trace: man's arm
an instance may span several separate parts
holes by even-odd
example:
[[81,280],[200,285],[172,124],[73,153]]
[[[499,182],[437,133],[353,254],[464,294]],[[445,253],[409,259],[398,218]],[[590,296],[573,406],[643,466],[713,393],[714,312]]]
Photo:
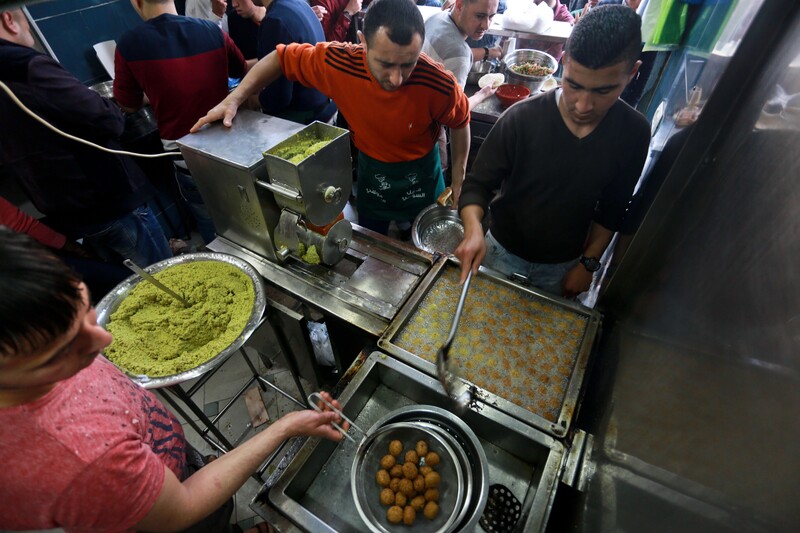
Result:
[[[338,419],[338,415],[329,411],[322,413],[306,410],[287,414],[267,428],[233,450],[205,466],[181,483],[171,471],[165,467],[165,480],[155,504],[144,518],[136,525],[135,530],[158,531],[180,531],[206,517],[218,508],[239,489],[266,458],[286,439],[299,435],[322,437],[337,441],[343,436],[329,424]],[[340,407],[327,393],[322,393],[326,400]]]
[[[586,291],[590,288],[594,273],[587,270],[583,264],[579,263],[566,273],[562,281],[562,295],[567,298],[573,298],[579,294]],[[596,222],[592,222],[589,238],[583,252],[583,256],[588,257],[601,258],[613,236],[614,232]]]
[[463,128],[451,129],[451,140],[452,162],[451,169],[453,197],[453,205],[457,206],[461,191],[462,186],[466,171],[466,166],[470,145],[470,128],[468,122]]
[[147,101],[141,86],[129,67],[124,57],[122,56],[118,47],[115,53],[115,58],[114,62],[115,70],[115,75],[113,83],[113,92],[115,100],[122,110],[128,113],[134,113],[143,107]]
[[484,210],[480,205],[472,204],[461,209],[460,213],[464,226],[464,238],[454,252],[454,255],[461,261],[461,272],[460,283],[464,282],[470,269],[476,274],[480,265],[486,254],[486,246],[484,234],[481,222],[484,216]]
[[277,52],[273,51],[259,61],[252,67],[236,89],[232,92],[219,104],[210,110],[205,116],[200,118],[191,129],[192,134],[206,124],[221,120],[226,127],[230,127],[240,105],[246,101],[248,97],[257,93],[265,86],[277,80],[282,74],[280,63]]

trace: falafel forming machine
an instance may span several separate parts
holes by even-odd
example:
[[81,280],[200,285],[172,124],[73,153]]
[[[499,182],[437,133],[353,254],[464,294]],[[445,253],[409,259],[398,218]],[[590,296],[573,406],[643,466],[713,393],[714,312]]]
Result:
[[[210,127],[199,134],[189,135],[179,141],[180,148],[217,229],[218,234],[274,262],[282,263],[291,255],[309,262],[334,265],[343,258],[352,238],[352,226],[341,215],[350,194],[352,180],[348,131],[319,122],[306,126],[257,113],[242,111],[236,116],[234,128]],[[263,152],[263,163],[257,156]]]

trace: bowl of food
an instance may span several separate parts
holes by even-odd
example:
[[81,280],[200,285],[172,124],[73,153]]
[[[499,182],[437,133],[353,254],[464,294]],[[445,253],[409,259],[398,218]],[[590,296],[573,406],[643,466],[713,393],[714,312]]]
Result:
[[503,60],[504,69],[509,83],[526,86],[533,93],[539,91],[545,81],[551,77],[558,67],[558,63],[554,57],[544,52],[530,49],[518,49],[508,54]]
[[105,296],[97,305],[98,324],[112,333],[114,339],[104,352],[105,357],[145,388],[158,388],[173,385],[202,375],[219,365],[243,345],[256,328],[266,308],[264,283],[257,271],[247,262],[227,254],[205,252],[177,256],[151,265],[143,269],[188,301],[188,307],[137,275],[132,275]]
[[528,88],[522,85],[514,84],[504,84],[499,87],[495,93],[495,95],[498,99],[503,107],[507,107],[530,96],[531,92]]
[[434,425],[409,422],[397,422],[382,426],[369,432],[357,451],[351,471],[351,487],[356,507],[363,521],[373,533],[389,533],[397,525],[413,526],[414,530],[424,533],[448,533],[456,530],[466,511],[467,494],[472,488],[472,481],[464,478],[469,473],[465,468],[466,457],[454,438]]

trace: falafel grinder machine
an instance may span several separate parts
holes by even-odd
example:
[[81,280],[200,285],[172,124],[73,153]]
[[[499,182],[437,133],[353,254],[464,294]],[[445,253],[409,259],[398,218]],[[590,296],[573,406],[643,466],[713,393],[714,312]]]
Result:
[[[350,195],[352,183],[349,131],[319,122],[306,126],[253,111],[240,110],[229,129],[216,122],[199,132],[179,138],[178,145],[213,221],[218,235],[274,262],[283,263],[290,255],[316,262],[308,252],[313,245],[322,264],[333,265],[343,258],[352,237],[352,226],[341,214]],[[283,148],[307,141],[328,142],[318,150],[293,162],[274,155]]]

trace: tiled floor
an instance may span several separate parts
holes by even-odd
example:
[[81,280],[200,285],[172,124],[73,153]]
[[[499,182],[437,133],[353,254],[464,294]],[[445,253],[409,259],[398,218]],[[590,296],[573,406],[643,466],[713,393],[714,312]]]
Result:
[[[209,418],[213,418],[248,381],[253,374],[239,353],[232,355],[193,397],[194,402],[201,407]],[[247,343],[245,350],[261,375],[297,399],[301,400],[299,392],[278,348],[268,324],[264,324]],[[243,395],[236,401],[217,423],[222,433],[235,445],[244,441],[268,427],[268,423],[253,430]],[[263,520],[248,506],[262,485],[251,477],[235,496],[235,509],[231,521],[246,529]],[[288,412],[299,409],[297,405],[272,389],[260,393],[272,422]],[[199,451],[205,455],[212,453],[213,449],[187,422],[180,417],[187,440]],[[258,354],[258,350],[272,362],[271,368],[266,368]],[[311,391],[310,384],[303,379],[302,384],[307,394]],[[184,388],[188,389],[194,381],[183,383]]]

